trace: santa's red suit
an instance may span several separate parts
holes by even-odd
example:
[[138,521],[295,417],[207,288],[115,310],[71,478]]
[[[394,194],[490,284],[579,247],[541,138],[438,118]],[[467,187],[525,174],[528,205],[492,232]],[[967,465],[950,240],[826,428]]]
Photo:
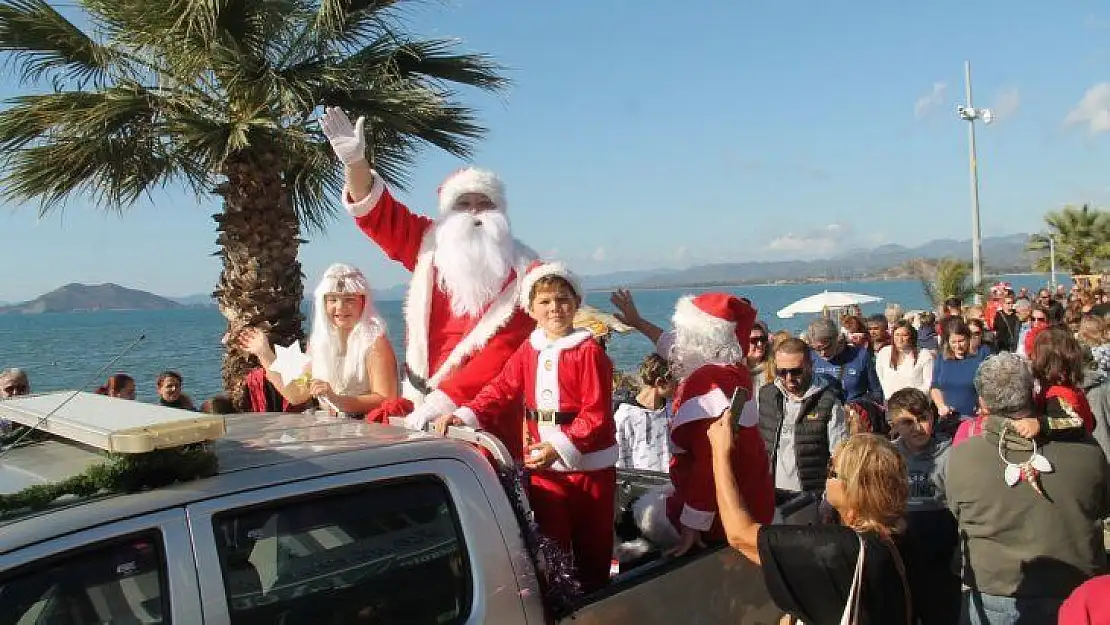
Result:
[[[728,408],[734,390],[739,387],[751,398],[752,394],[751,379],[746,367],[729,365],[706,365],[697,369],[680,384],[672,401],[673,415],[670,427],[672,454],[670,475],[675,491],[667,500],[667,517],[677,532],[684,526],[704,532],[703,537],[712,541],[725,541],[723,528],[717,514],[717,503],[711,449],[708,438],[708,428]],[[771,523],[774,513],[774,488],[767,454],[755,422],[746,422],[742,417],[735,438],[731,459],[740,492],[751,515],[759,523]]]
[[612,363],[588,330],[578,330],[567,336],[551,340],[538,328],[509,360],[500,374],[471,401],[454,413],[470,426],[507,431],[503,423],[509,406],[524,405],[527,417],[527,435],[531,443],[548,442],[560,457],[550,468],[530,474],[529,496],[541,533],[565,546],[574,556],[584,593],[600,588],[608,582],[612,551],[616,475],[614,466],[618,457],[615,423],[612,414]]
[[[413,403],[425,422],[452,411],[475,394],[494,377],[535,326],[534,321],[519,307],[517,297],[523,272],[536,258],[524,245],[516,244],[513,267],[501,291],[479,316],[471,317],[453,314],[449,296],[439,285],[434,264],[436,221],[414,213],[392,196],[376,172],[371,192],[362,201],[352,202],[348,189],[343,190],[345,206],[363,232],[381,247],[387,256],[399,262],[413,273],[404,311],[406,327],[405,365],[408,370],[403,377],[402,395]],[[504,211],[503,188],[490,173],[465,168],[449,178],[440,191],[440,212],[449,210],[455,198],[464,193],[477,192],[489,196]],[[521,437],[519,430],[494,432],[518,455]],[[515,422],[519,423],[519,407],[507,407],[518,412]]]

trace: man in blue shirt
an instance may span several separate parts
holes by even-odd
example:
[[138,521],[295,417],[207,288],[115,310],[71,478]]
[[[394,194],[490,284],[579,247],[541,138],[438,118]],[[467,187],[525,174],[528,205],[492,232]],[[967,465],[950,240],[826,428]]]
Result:
[[806,332],[806,340],[810,347],[814,373],[824,375],[836,381],[842,391],[844,403],[862,400],[867,400],[883,405],[884,396],[869,351],[847,343],[832,320],[821,318],[811,323]]

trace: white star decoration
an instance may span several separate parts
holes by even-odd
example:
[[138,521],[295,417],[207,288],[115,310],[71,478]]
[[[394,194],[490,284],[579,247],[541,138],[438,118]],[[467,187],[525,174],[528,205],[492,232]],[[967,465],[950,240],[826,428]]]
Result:
[[304,374],[310,362],[310,358],[302,351],[299,341],[295,342],[286,348],[275,344],[275,353],[276,357],[269,369],[277,373],[281,376],[283,384],[287,386]]

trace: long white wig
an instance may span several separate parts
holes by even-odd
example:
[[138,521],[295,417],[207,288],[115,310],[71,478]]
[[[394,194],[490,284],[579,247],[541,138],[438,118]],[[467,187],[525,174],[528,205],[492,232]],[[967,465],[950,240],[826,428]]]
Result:
[[[367,353],[377,339],[385,333],[385,323],[374,305],[370,285],[360,270],[348,264],[336,263],[328,267],[316,288],[314,294],[312,327],[308,347],[313,377],[330,383],[338,393],[365,385],[361,382],[369,378],[365,363]],[[340,341],[338,329],[333,326],[326,312],[325,297],[330,294],[358,294],[364,296],[364,305],[360,316],[344,344]]]

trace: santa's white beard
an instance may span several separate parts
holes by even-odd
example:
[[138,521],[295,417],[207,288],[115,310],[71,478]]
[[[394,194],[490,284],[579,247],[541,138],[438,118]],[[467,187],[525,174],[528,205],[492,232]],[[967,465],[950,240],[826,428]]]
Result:
[[741,362],[744,358],[744,353],[736,341],[722,342],[716,337],[676,328],[675,339],[668,355],[672,370],[678,379],[683,379],[691,374],[699,368],[708,364],[715,364],[726,365]]
[[460,316],[478,316],[501,291],[512,267],[513,243],[508,219],[502,212],[488,211],[477,215],[466,213],[453,213],[439,221],[436,228],[434,264],[438,277],[438,285],[449,297],[453,314]]

